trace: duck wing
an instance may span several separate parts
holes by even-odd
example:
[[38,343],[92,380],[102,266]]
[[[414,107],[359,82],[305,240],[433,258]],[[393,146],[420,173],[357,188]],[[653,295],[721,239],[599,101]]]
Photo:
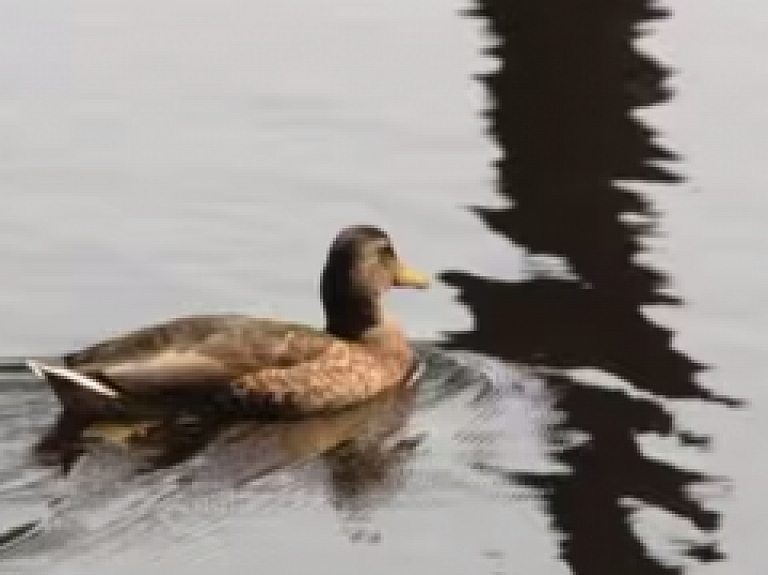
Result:
[[[36,363],[33,369],[49,381],[62,401],[71,404],[86,395],[98,394],[116,399],[134,399],[146,401],[193,399],[206,402],[231,396],[233,382],[244,375],[275,368],[286,369],[316,359],[329,349],[335,340],[326,333],[303,325],[244,316],[224,315],[182,318],[119,336],[63,357],[61,366]],[[73,391],[80,398],[73,401]]]
[[[297,333],[305,334],[318,341],[330,339],[326,333],[304,325],[239,315],[205,315],[179,318],[116,336],[81,350],[66,355],[61,359],[65,365],[72,368],[106,366],[112,364],[146,360],[170,351],[183,352],[208,347],[226,350],[241,349],[245,344],[260,349],[261,361],[273,361],[275,352],[280,356],[281,342]],[[291,349],[294,356],[297,350]]]

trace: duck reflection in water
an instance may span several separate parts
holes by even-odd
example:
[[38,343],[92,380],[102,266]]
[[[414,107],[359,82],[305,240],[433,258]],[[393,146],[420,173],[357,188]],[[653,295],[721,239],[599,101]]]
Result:
[[[179,485],[194,484],[196,489],[209,489],[214,492],[242,488],[276,470],[301,467],[305,464],[319,464],[326,472],[320,474],[330,503],[344,516],[357,515],[376,501],[387,499],[402,485],[404,466],[424,438],[407,436],[407,428],[412,402],[412,389],[398,388],[386,392],[366,402],[342,411],[288,421],[231,420],[185,415],[162,419],[122,421],[87,421],[65,411],[37,445],[36,454],[45,464],[57,466],[64,475],[75,481],[83,480],[98,486],[97,492],[108,492],[115,478],[112,471],[115,455],[128,467],[128,480],[166,468],[174,468]],[[191,465],[192,458],[204,458],[205,465]],[[104,470],[103,481],[93,475],[93,469]],[[319,476],[311,473],[310,481]]]

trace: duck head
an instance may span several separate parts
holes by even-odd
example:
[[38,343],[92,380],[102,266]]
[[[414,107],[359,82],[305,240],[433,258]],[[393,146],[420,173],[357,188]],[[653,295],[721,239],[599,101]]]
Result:
[[321,279],[321,296],[325,310],[327,331],[342,338],[355,339],[362,337],[365,332],[380,325],[383,319],[381,311],[381,297],[393,287],[409,287],[423,289],[430,285],[430,279],[424,274],[404,264],[397,255],[389,236],[384,231],[372,226],[351,226],[340,231],[331,245]]

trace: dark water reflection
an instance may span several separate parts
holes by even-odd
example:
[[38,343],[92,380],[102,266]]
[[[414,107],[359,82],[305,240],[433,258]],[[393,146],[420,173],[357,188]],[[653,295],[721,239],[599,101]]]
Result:
[[[478,0],[468,15],[485,21],[498,42],[489,52],[502,61],[498,71],[482,78],[492,99],[489,130],[504,150],[498,165],[498,193],[510,204],[503,209],[474,208],[489,229],[526,248],[529,256],[556,256],[567,262],[567,275],[532,270],[528,282],[501,282],[456,271],[444,272],[443,280],[459,289],[459,300],[469,308],[475,320],[473,332],[449,334],[446,347],[481,351],[508,360],[535,364],[548,368],[595,368],[621,378],[635,389],[652,393],[652,399],[638,399],[634,394],[592,386],[562,374],[550,377],[551,386],[561,392],[558,407],[567,414],[560,427],[589,433],[589,442],[563,451],[557,458],[572,470],[568,476],[493,470],[509,481],[550,489],[546,504],[556,529],[562,533],[562,557],[576,574],[674,573],[680,570],[653,556],[632,531],[627,497],[687,519],[703,532],[716,532],[720,519],[689,494],[691,484],[715,479],[644,455],[636,439],[645,432],[677,437],[682,445],[706,447],[709,439],[678,428],[664,400],[683,398],[735,406],[739,401],[716,396],[698,384],[695,377],[706,366],[672,347],[673,332],[648,320],[640,306],[682,303],[669,289],[664,274],[638,262],[643,238],[657,233],[658,216],[649,200],[621,185],[621,181],[673,185],[682,177],[668,166],[678,155],[656,143],[654,129],[631,117],[634,109],[664,102],[671,95],[664,85],[668,72],[661,64],[635,50],[633,42],[641,25],[668,16],[667,12],[647,0],[517,1]],[[688,543],[682,553],[708,562],[723,557],[717,546]]]

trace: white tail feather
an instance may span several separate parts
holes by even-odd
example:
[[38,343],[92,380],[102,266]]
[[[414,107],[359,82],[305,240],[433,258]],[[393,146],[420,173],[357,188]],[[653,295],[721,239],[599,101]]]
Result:
[[37,376],[44,379],[49,374],[69,381],[76,385],[86,388],[93,392],[115,398],[121,395],[116,390],[92,378],[65,367],[48,365],[34,360],[28,360],[27,365],[32,372]]
[[40,363],[34,360],[27,360],[26,363],[27,367],[34,373],[36,377],[43,379],[46,377],[41,367]]

